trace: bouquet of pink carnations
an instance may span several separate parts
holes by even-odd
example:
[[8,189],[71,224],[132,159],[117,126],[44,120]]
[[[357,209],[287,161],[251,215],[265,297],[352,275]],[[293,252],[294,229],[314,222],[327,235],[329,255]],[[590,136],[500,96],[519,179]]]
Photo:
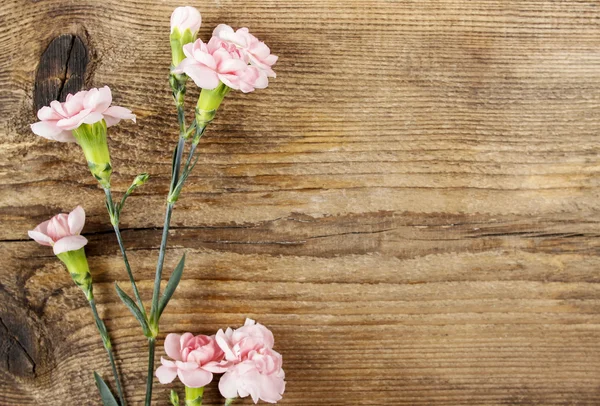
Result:
[[[177,376],[185,387],[185,406],[201,405],[205,386],[213,380],[213,374],[222,374],[218,387],[227,406],[240,397],[251,396],[256,404],[259,400],[275,403],[281,399],[285,386],[281,355],[274,350],[274,338],[270,330],[250,319],[241,328],[220,330],[215,335],[169,334],[164,341],[165,352],[170,359],[161,358],[161,366],[154,370],[156,340],[159,336],[160,317],[180,282],[185,264],[185,254],[174,269],[161,295],[161,283],[171,215],[185,183],[197,161],[197,146],[225,97],[232,89],[246,93],[267,87],[269,78],[276,77],[272,67],[277,60],[268,47],[245,28],[234,30],[225,24],[217,25],[208,43],[196,38],[201,24],[201,14],[194,7],[179,7],[172,13],[170,39],[172,59],[169,81],[177,112],[179,136],[173,155],[170,189],[166,199],[166,211],[150,307],[146,307],[140,296],[119,227],[121,214],[128,197],[148,180],[149,174],[139,174],[118,202],[114,199],[111,183],[112,168],[107,140],[107,129],[123,120],[137,120],[130,109],[112,105],[112,92],[107,86],[69,94],[64,102],[54,101],[38,111],[39,121],[31,125],[33,133],[51,140],[77,143],[82,149],[90,170],[104,191],[109,218],[114,230],[133,292],[133,298],[116,285],[117,294],[141,325],[142,332],[148,340],[148,373],[146,387],[145,405],[151,405],[154,374],[161,383],[171,383]],[[55,254],[65,265],[74,281],[83,291],[89,303],[112,368],[118,401],[102,378],[93,373],[104,406],[126,406],[126,397],[120,379],[108,331],[97,310],[93,292],[92,278],[84,248],[88,240],[81,234],[85,221],[85,210],[79,206],[68,214],[59,214],[28,232],[30,237],[42,245],[51,246]],[[201,90],[191,123],[187,124],[184,102],[189,77]],[[174,406],[180,405],[178,393],[172,389],[170,400]]]

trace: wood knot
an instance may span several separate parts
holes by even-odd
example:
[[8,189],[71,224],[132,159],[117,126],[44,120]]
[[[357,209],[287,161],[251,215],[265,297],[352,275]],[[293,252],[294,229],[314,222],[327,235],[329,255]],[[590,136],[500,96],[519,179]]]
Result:
[[84,85],[86,68],[89,60],[87,48],[83,42],[78,36],[70,34],[64,34],[54,39],[41,56],[34,87],[34,114],[42,107],[47,105],[54,100],[64,101],[67,95],[81,90]]

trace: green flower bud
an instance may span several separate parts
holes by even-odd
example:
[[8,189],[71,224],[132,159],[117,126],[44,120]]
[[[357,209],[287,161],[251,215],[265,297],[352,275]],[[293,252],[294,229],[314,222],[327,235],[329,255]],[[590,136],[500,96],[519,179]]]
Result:
[[149,178],[149,174],[147,173],[141,173],[143,174],[139,174],[134,180],[132,184],[132,186],[138,187],[141,186],[146,183]]
[[75,284],[81,288],[86,295],[88,301],[93,299],[92,277],[90,273],[86,255],[83,247],[79,249],[71,251],[67,251],[57,255],[57,256],[66,266]]
[[89,168],[92,174],[100,183],[105,188],[110,188],[110,179],[112,172],[112,167],[110,161],[110,156],[107,141],[107,128],[105,120],[102,120],[93,124],[82,124],[77,128],[72,131],[73,135],[82,149],[87,160]]
[[171,404],[174,406],[180,406],[179,399],[179,397],[176,391],[175,390],[171,390],[170,399]]

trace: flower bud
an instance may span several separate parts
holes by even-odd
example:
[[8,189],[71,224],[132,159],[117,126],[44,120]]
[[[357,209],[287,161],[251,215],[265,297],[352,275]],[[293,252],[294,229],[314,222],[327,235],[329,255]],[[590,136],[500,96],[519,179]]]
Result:
[[147,173],[142,173],[137,176],[132,183],[132,186],[138,187],[141,186],[146,183],[149,178],[149,174]]
[[175,9],[171,16],[171,29],[170,40],[172,52],[172,62],[174,67],[178,66],[185,57],[183,50],[183,46],[188,43],[195,41],[198,32],[201,25],[201,15],[199,11],[193,7],[188,6],[184,7],[179,7]]
[[92,280],[86,255],[83,247],[79,249],[71,251],[67,251],[59,254],[57,256],[66,266],[75,284],[80,287],[85,294],[88,301],[93,299]]
[[81,147],[87,160],[89,168],[92,174],[100,183],[103,188],[109,188],[112,169],[107,141],[107,126],[105,120],[102,120],[93,124],[82,124],[77,128],[72,131],[73,135],[78,143]]

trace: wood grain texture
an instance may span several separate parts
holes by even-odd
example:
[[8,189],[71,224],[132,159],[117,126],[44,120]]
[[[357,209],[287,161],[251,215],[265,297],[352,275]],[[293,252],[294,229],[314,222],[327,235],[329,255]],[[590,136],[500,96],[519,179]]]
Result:
[[[249,1],[190,2],[202,11],[204,39],[219,22],[249,27],[278,54],[277,77],[265,91],[229,95],[201,145],[201,158],[175,210],[166,265],[171,270],[185,251],[188,260],[183,280],[164,316],[158,356],[163,355],[162,340],[168,332],[210,333],[254,317],[274,330],[277,350],[283,353],[288,385],[282,405],[600,405],[600,5],[597,1],[505,0],[349,0]],[[110,130],[114,190],[123,193],[136,173],[150,171],[153,179],[131,198],[122,217],[123,235],[146,302],[150,296],[177,124],[166,78],[170,61],[168,37],[170,11],[180,3],[172,1],[5,0],[0,6],[0,219],[0,405],[98,405],[91,370],[110,376],[109,367],[85,300],[51,252],[27,239],[26,231],[56,213],[83,204],[89,217],[84,232],[98,303],[112,335],[131,406],[143,404],[146,348],[139,327],[114,293],[113,281],[129,286],[97,183],[89,174],[78,146],[45,141],[30,132],[43,82],[61,98],[75,86],[111,86],[116,104],[130,107],[138,116],[138,125],[123,124]],[[70,68],[68,56],[40,78],[43,56],[57,37],[80,41],[76,64]],[[170,387],[156,384],[155,405],[166,405]],[[206,405],[220,405],[215,383],[207,390]]]

